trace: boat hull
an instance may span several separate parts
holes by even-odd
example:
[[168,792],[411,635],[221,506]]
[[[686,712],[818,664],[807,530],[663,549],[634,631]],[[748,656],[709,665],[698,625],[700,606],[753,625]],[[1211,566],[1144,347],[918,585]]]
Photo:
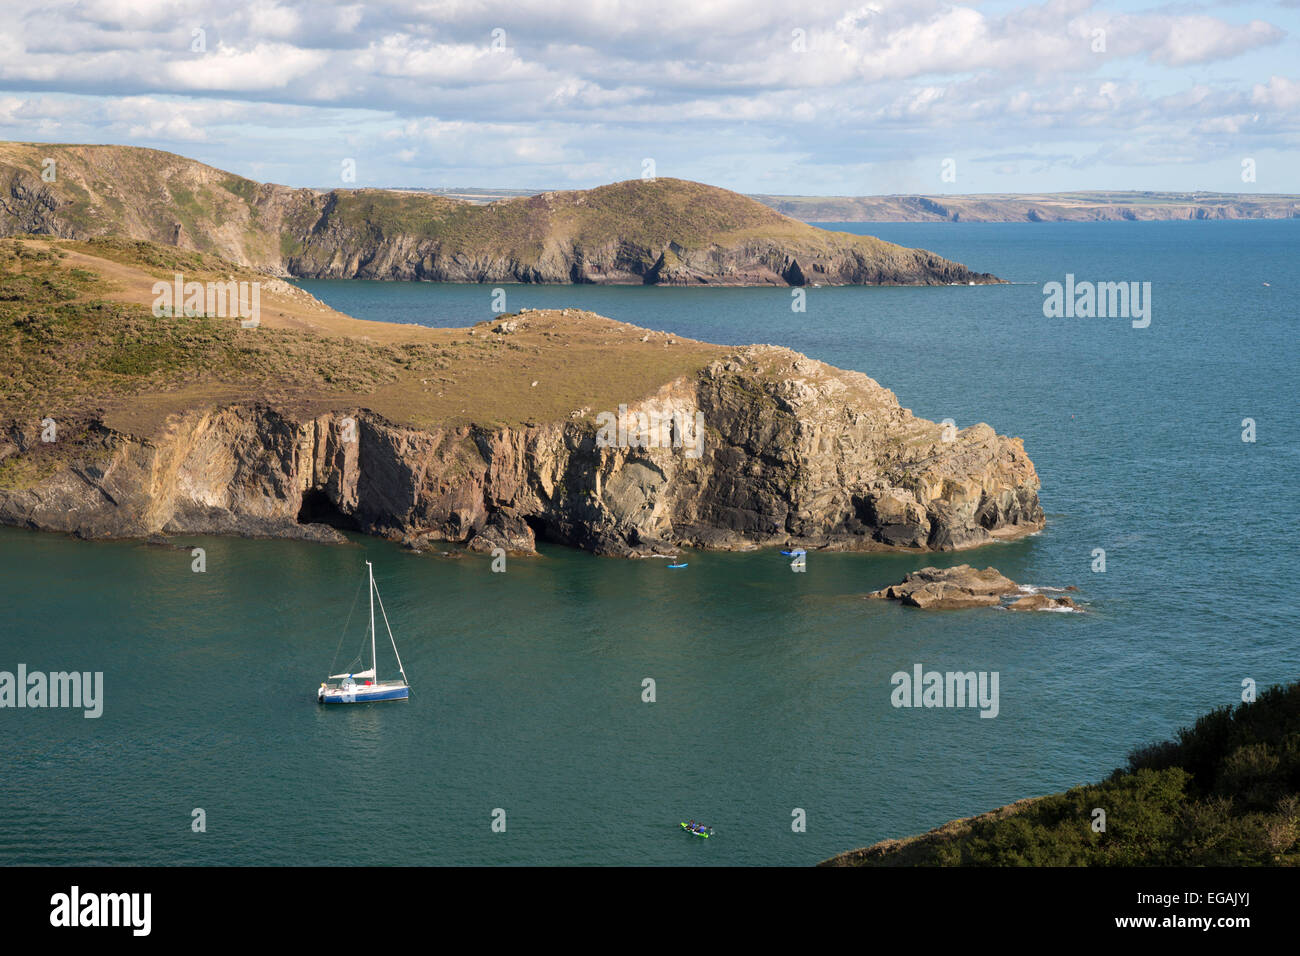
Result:
[[324,704],[344,704],[377,702],[393,700],[404,700],[409,698],[409,685],[389,683],[372,685],[356,685],[350,688],[332,687],[323,687],[318,692],[318,702]]

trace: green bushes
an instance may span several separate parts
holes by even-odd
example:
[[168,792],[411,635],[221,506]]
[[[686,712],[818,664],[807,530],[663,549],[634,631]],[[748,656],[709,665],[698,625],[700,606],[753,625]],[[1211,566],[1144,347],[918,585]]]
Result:
[[[1176,739],[1137,748],[1130,754],[1127,767],[1115,771],[1106,781],[1029,801],[1020,806],[951,824],[932,833],[874,850],[858,851],[843,861],[862,865],[1093,866],[1199,866],[1300,865],[1300,682],[1267,689],[1254,702],[1213,710],[1176,735]],[[1098,809],[1104,812],[1104,830],[1094,826]]]

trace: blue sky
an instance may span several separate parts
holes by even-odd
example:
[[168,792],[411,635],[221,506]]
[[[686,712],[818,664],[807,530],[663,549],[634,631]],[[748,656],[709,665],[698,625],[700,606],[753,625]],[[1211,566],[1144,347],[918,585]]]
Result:
[[[0,139],[120,143],[172,150],[254,178],[295,185],[583,187],[640,176],[648,158],[656,174],[699,180],[742,191],[805,194],[1029,192],[1081,189],[1154,189],[1300,193],[1300,0],[1261,3],[1013,2],[948,4],[937,0],[624,2],[620,0],[420,0],[398,3],[274,2],[230,4],[191,0],[8,1],[0,38]],[[355,182],[343,178],[344,160],[355,162]],[[1255,181],[1242,180],[1249,160]]]

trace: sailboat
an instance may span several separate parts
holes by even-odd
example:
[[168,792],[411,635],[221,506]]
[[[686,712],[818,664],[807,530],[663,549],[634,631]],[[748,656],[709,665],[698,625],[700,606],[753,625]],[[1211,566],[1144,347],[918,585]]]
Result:
[[[361,671],[330,675],[326,683],[322,681],[317,694],[318,703],[329,704],[359,703],[392,700],[403,700],[409,698],[409,686],[382,603],[379,598],[380,610],[396,657],[401,680],[378,681],[377,677],[376,634],[374,611],[378,590],[374,580],[372,563],[367,560],[370,594],[370,620],[371,668]],[[339,680],[339,684],[331,684],[327,682]]]

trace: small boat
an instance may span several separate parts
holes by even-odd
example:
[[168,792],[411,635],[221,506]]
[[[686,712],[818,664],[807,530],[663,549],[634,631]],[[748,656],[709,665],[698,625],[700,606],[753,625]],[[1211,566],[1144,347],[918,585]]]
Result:
[[782,556],[799,556],[806,555],[805,549],[787,549],[780,552]]
[[682,562],[684,563],[678,563],[670,564],[666,566],[669,569],[680,569],[688,567],[688,563]]
[[[329,675],[329,681],[339,680],[338,685],[322,681],[317,694],[318,703],[329,704],[361,703],[394,700],[404,700],[409,698],[409,686],[380,597],[380,610],[396,657],[401,680],[379,681],[377,675],[374,606],[378,591],[374,581],[372,563],[367,561],[370,592],[370,625],[371,667],[365,670]],[[356,662],[361,663],[359,654]]]
[[681,824],[682,829],[697,837],[708,838],[712,835],[712,828],[701,824],[693,825],[683,821]]

